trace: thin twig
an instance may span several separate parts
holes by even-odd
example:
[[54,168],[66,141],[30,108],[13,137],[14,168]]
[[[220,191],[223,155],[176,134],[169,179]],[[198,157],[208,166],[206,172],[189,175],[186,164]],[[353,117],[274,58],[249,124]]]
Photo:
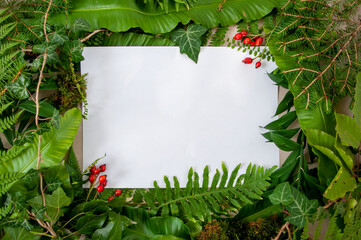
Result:
[[106,29],[99,29],[94,31],[84,38],[79,41],[84,42],[88,40],[94,35],[100,32],[106,31]]
[[271,240],[278,240],[284,231],[286,227],[287,228],[289,226],[289,222],[286,222],[280,229],[276,237],[273,239]]
[[49,38],[46,30],[46,24],[49,12],[52,4],[52,0],[50,0],[49,3],[47,10],[44,17],[44,27],[43,25],[44,33],[45,37],[47,42],[49,42]]

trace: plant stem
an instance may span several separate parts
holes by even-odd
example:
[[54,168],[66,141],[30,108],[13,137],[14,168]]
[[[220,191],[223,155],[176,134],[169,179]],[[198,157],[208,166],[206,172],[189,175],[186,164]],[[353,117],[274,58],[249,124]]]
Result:
[[81,215],[84,215],[85,213],[86,212],[81,212],[83,213],[80,213],[76,215],[73,217],[62,226],[62,228],[65,228],[66,225],[70,223],[70,222],[76,218]]

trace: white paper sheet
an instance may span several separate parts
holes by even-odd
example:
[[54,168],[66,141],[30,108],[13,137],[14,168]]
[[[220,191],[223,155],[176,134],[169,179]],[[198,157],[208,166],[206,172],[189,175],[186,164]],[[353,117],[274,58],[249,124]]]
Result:
[[271,143],[266,143],[266,139],[261,136],[262,129],[258,126],[264,126],[271,121],[277,107],[277,88],[268,77],[266,73],[276,68],[275,63],[263,61],[260,69],[255,69],[254,64],[246,65],[241,61],[249,55],[229,48],[217,47],[203,47],[197,65],[185,55],[179,53],[179,47],[93,47],[84,49],[85,60],[81,63],[82,74],[87,73],[87,97],[89,113],[88,120],[84,120],[83,131],[83,165],[84,169],[96,159],[106,154],[106,160],[99,162],[107,164],[108,187],[148,188],[153,186],[153,181],[157,179],[159,186],[165,186],[162,176],[166,175],[170,178],[177,176],[182,186],[186,185],[188,169],[191,167],[201,175],[205,166],[209,165],[213,175],[216,168],[221,169],[221,164],[224,160],[230,171],[241,162],[243,167],[240,172],[244,172],[249,163],[270,167],[279,164],[279,150]]

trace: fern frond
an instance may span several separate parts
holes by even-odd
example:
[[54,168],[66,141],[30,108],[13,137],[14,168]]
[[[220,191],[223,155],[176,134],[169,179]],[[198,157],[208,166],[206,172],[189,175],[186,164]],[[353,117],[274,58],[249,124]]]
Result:
[[359,202],[354,210],[353,209],[351,220],[346,226],[344,229],[343,235],[341,239],[344,240],[357,240],[361,239],[361,228],[360,230],[361,222],[361,202]]
[[228,31],[228,27],[227,26],[223,27],[221,26],[217,28],[215,32],[211,37],[212,37],[210,42],[210,46],[220,46],[224,44],[225,43],[225,39],[227,31]]
[[2,119],[0,119],[0,132],[4,132],[6,130],[11,128],[16,122],[22,113],[24,111],[21,111],[17,113],[6,117]]
[[0,197],[8,192],[8,191],[16,181],[23,177],[25,175],[22,173],[7,173],[5,174],[0,174]]
[[150,208],[150,212],[154,214],[160,212],[162,216],[168,215],[179,216],[183,213],[188,220],[193,221],[197,219],[208,223],[211,219],[211,215],[228,215],[235,212],[244,205],[248,203],[252,203],[257,199],[262,199],[261,196],[270,184],[268,181],[274,168],[265,170],[261,167],[249,165],[245,173],[237,178],[240,165],[238,165],[228,177],[228,171],[224,163],[222,163],[222,174],[217,170],[210,184],[208,165],[203,172],[203,182],[201,187],[199,180],[199,175],[191,168],[188,173],[188,181],[184,190],[180,188],[178,179],[174,176],[174,187],[173,189],[167,176],[163,177],[166,184],[166,189],[161,189],[156,181],[154,183],[154,188],[147,191],[140,191],[144,199]]
[[309,232],[310,230],[309,221],[307,217],[305,225],[302,231],[301,238],[299,239],[304,240],[308,240],[309,238]]
[[7,205],[1,208],[0,209],[0,220],[8,215],[11,211],[12,210],[11,205]]
[[67,161],[67,163],[76,171],[71,175],[75,177],[74,181],[81,181],[83,173],[82,172],[79,166],[79,163],[77,158],[74,152],[73,146],[72,146],[69,151],[69,153]]

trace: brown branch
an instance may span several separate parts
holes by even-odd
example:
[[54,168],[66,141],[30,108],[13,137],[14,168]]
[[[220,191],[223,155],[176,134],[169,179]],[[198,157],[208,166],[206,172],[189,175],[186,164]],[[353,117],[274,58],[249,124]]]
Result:
[[106,29],[99,29],[94,31],[84,38],[79,41],[84,42],[88,40],[94,35],[100,32],[106,31]]
[[282,12],[284,13],[281,13],[282,15],[294,17],[299,18],[309,19],[321,21],[330,21],[328,20],[337,21],[341,21],[348,22],[357,23],[357,24],[361,22],[356,21],[348,20],[350,19],[336,18],[331,18],[333,19],[325,18],[308,17],[307,16],[297,15],[286,13]]
[[345,79],[344,82],[342,89],[339,91],[342,93],[344,89],[347,85],[347,82],[349,75],[352,65],[352,63],[349,55],[347,49],[345,51],[348,58],[349,64],[347,74]]
[[[278,51],[283,47],[285,47],[289,44],[294,42],[301,41],[307,39],[304,37],[296,39],[295,39],[291,41],[287,42],[285,42],[277,49]],[[285,52],[285,49],[284,50]]]
[[322,34],[317,40],[318,41],[320,41],[322,38],[331,27],[334,23],[334,21],[332,21]]
[[303,70],[306,71],[313,72],[319,74],[320,74],[320,72],[315,70],[304,68],[294,68],[296,69],[282,71],[283,73],[287,73],[300,70],[303,71]]
[[287,0],[289,1],[280,9],[283,10],[291,1],[292,0]]
[[[332,60],[328,66],[305,88],[301,91],[295,99],[296,99],[299,97],[311,87],[314,83],[316,81],[322,77],[332,65],[350,42],[356,35],[357,33],[361,28],[361,23],[357,28],[351,35],[347,41],[341,48],[334,58]],[[323,84],[322,85],[323,87]],[[327,99],[326,100],[327,102]]]
[[49,42],[49,38],[46,30],[46,24],[49,12],[52,4],[52,0],[50,0],[49,3],[47,10],[44,17],[44,27],[43,25],[44,33],[45,37],[47,42]]
[[319,30],[315,28],[304,26],[298,26],[298,28],[302,28],[309,29],[319,32]]
[[285,31],[297,22],[299,21],[299,19],[295,19],[297,20],[293,22],[287,26],[281,31],[276,34],[279,34]]
[[40,40],[42,39],[27,25],[18,18],[17,17],[14,13],[11,12],[12,14],[16,19],[16,20],[22,24],[33,34]]
[[271,240],[278,240],[281,236],[285,229],[286,228],[288,228],[289,224],[289,222],[286,222],[280,229],[276,237]]

